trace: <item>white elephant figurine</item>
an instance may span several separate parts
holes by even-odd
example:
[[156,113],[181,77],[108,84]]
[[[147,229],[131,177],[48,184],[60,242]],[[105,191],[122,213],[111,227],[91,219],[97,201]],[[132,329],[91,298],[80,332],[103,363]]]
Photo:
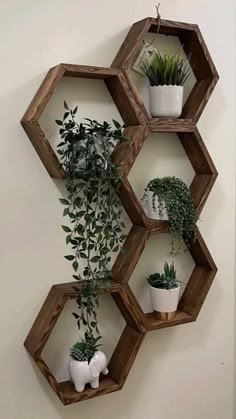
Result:
[[90,362],[86,361],[78,361],[74,359],[70,359],[69,364],[69,372],[70,378],[74,385],[77,392],[83,392],[86,384],[89,383],[91,387],[95,389],[99,387],[99,378],[101,371],[104,375],[108,374],[107,362],[106,355],[101,351],[96,351],[93,357]]

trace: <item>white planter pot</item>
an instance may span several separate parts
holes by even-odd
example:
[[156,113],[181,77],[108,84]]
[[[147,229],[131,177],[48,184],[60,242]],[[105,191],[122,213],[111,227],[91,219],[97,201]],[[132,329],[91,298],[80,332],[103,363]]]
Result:
[[148,189],[145,200],[142,203],[142,205],[144,209],[147,216],[152,219],[166,221],[168,220],[168,215],[165,205],[164,203],[163,207],[161,214],[158,207],[159,204],[159,201],[157,196],[155,196],[154,200],[154,204],[155,210],[153,207],[153,192],[149,190]]
[[155,288],[149,285],[151,300],[153,308],[153,310],[158,312],[165,313],[174,313],[176,310],[178,305],[180,293],[180,285],[177,287],[169,290],[163,289]]
[[183,103],[183,86],[171,85],[165,85],[163,86],[156,86],[150,87],[149,93],[150,111],[152,117],[162,117],[177,118],[181,115],[182,111]]
[[92,388],[99,388],[99,380],[100,372],[107,376],[108,372],[107,365],[107,360],[105,354],[101,351],[96,351],[94,356],[89,363],[86,361],[78,361],[72,358],[70,359],[68,367],[69,371],[69,375],[71,380],[74,384],[75,388],[77,392],[81,392],[85,389],[85,385],[89,383]]

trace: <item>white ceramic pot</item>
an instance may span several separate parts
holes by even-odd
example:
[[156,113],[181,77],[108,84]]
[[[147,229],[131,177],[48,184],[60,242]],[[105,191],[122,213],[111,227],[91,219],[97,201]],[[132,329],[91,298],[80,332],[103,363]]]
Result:
[[144,201],[142,201],[142,205],[144,209],[147,216],[152,219],[166,221],[168,220],[168,215],[165,205],[164,203],[163,207],[161,214],[158,207],[159,204],[159,201],[157,196],[155,194],[154,201],[154,209],[153,206],[153,192],[149,190],[147,190],[147,192],[146,197]]
[[152,117],[162,117],[177,118],[181,115],[182,111],[183,103],[183,86],[171,85],[166,85],[162,86],[150,86],[149,94],[150,110]]
[[180,285],[177,287],[169,290],[157,288],[153,287],[149,285],[151,300],[154,312],[155,311],[165,313],[172,313],[176,311],[178,305],[180,292]]
[[85,389],[85,385],[89,383],[92,388],[99,388],[99,380],[100,372],[107,376],[108,372],[107,365],[107,360],[105,354],[101,351],[96,351],[89,364],[87,361],[78,361],[72,358],[70,359],[68,367],[69,371],[69,375],[71,380],[74,384],[75,388],[77,392],[81,392]]

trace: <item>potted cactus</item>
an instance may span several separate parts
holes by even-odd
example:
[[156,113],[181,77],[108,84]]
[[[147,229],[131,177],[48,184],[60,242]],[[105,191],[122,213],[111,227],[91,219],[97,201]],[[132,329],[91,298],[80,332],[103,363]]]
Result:
[[183,85],[189,76],[191,71],[188,60],[182,57],[176,52],[170,52],[162,54],[158,51],[154,51],[151,60],[143,61],[142,70],[148,79],[150,84],[149,95],[151,117],[162,117],[177,118],[182,114],[183,98]]
[[70,350],[70,354],[71,358],[69,362],[69,375],[74,385],[77,392],[83,392],[85,385],[89,383],[91,387],[95,389],[99,387],[99,378],[101,371],[105,376],[109,372],[107,368],[107,360],[105,355],[102,351],[98,350],[98,347],[101,346],[98,342],[101,338],[101,336],[95,338],[91,332],[85,332],[85,338],[81,342],[77,342]]
[[158,313],[158,315],[161,319],[170,320],[174,318],[175,314],[178,304],[180,292],[180,283],[176,277],[176,270],[174,266],[174,261],[170,265],[165,261],[164,267],[164,271],[162,274],[158,273],[154,273],[150,275],[147,279],[149,286],[150,293],[153,310]]

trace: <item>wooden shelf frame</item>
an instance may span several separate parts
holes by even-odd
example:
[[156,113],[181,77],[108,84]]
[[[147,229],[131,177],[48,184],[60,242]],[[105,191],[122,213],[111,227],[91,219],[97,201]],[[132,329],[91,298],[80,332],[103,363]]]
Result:
[[49,70],[46,76],[38,90],[21,120],[22,125],[31,142],[51,177],[62,179],[66,176],[60,164],[58,157],[52,148],[41,127],[39,120],[49,100],[54,93],[56,88],[63,77],[72,77],[90,79],[98,79],[104,82],[124,122],[129,125],[135,125],[144,123],[143,115],[137,104],[121,70],[119,69],[100,67],[69,64],[59,64]]
[[170,321],[156,319],[156,313],[144,313],[130,287],[129,281],[151,234],[169,232],[168,222],[153,221],[147,217],[128,180],[128,175],[140,152],[144,143],[152,132],[172,132],[176,133],[195,172],[194,178],[190,186],[196,208],[200,214],[216,179],[217,173],[215,166],[196,127],[197,122],[212,93],[218,79],[218,75],[200,31],[197,25],[161,20],[160,33],[179,37],[187,56],[191,53],[191,65],[197,81],[183,109],[182,117],[175,119],[151,119],[147,112],[129,74],[129,69],[140,50],[145,32],[155,32],[157,28],[157,19],[147,18],[133,24],[110,68],[69,64],[60,64],[50,69],[21,120],[24,129],[50,176],[62,180],[65,175],[58,158],[40,126],[39,120],[50,98],[54,93],[62,77],[73,77],[98,79],[105,83],[124,122],[129,125],[125,133],[130,139],[130,143],[125,143],[115,149],[112,156],[114,162],[122,165],[122,173],[123,177],[118,194],[123,205],[133,224],[124,245],[126,252],[120,252],[112,268],[111,287],[103,290],[113,298],[125,320],[126,325],[109,363],[109,375],[101,378],[99,389],[86,388],[81,394],[76,392],[71,382],[58,382],[43,359],[42,351],[68,299],[75,298],[79,294],[73,288],[78,282],[53,285],[24,343],[25,347],[33,358],[36,364],[64,405],[120,390],[124,384],[147,331],[183,324],[196,320],[217,271],[216,266],[200,233],[190,250],[195,266],[179,304],[175,319]]
[[126,322],[126,325],[112,356],[108,366],[110,373],[106,376],[101,376],[101,384],[98,389],[87,388],[81,393],[76,392],[73,385],[70,381],[62,382],[58,382],[41,355],[46,344],[66,303],[70,299],[75,299],[79,292],[74,291],[74,287],[78,287],[78,283],[76,282],[53,285],[27,337],[24,343],[24,345],[32,357],[38,367],[62,402],[66,405],[97,396],[120,390],[123,386],[140,347],[146,334],[146,329],[140,320],[140,308],[135,298],[126,285],[123,286],[113,281],[111,287],[103,290],[110,295],[111,295]]
[[187,57],[191,56],[191,68],[196,78],[196,82],[183,108],[182,114],[179,119],[161,118],[154,118],[150,117],[130,76],[130,69],[143,46],[144,35],[149,32],[156,33],[158,24],[157,19],[148,17],[133,24],[126,37],[121,47],[113,61],[112,67],[121,68],[125,78],[136,100],[137,104],[144,115],[147,123],[156,124],[168,129],[173,128],[174,130],[180,127],[195,125],[204,109],[214,89],[219,77],[216,69],[204,40],[200,30],[197,25],[161,19],[159,33],[166,35],[173,35],[178,37],[185,52]]
[[[117,148],[113,153],[113,160],[115,164],[122,165],[122,173],[123,179],[118,194],[121,201],[127,213],[133,224],[147,229],[151,232],[156,232],[160,233],[168,231],[168,223],[164,221],[155,221],[147,217],[139,199],[135,194],[128,179],[128,175],[144,145],[145,141],[148,141],[148,136],[154,132],[168,132],[162,127],[151,125],[131,127],[126,130],[126,135],[130,140],[129,144],[124,143]],[[199,215],[201,212],[212,188],[216,180],[218,173],[198,130],[195,126],[183,131],[179,128],[176,133],[195,172],[195,175],[189,188]]]
[[[148,313],[144,313],[140,305],[135,310],[140,317],[140,322],[145,326],[147,331],[155,330],[180,324],[192,322],[196,320],[207,295],[213,280],[217,272],[217,268],[203,239],[199,231],[198,233],[196,241],[190,248],[190,253],[195,263],[195,266],[192,272],[184,292],[179,302],[177,314],[173,320],[160,320],[155,312]],[[120,253],[113,267],[113,276],[116,281],[122,284],[128,284],[136,265],[142,261],[141,255],[150,236],[150,234],[137,237],[137,233],[131,232],[127,239],[127,243],[131,239],[131,235],[136,233],[136,238],[139,242],[140,252],[132,255],[133,259],[123,256],[125,253]],[[135,297],[131,288],[129,288],[129,293],[134,299]],[[126,242],[123,246],[126,247]]]

